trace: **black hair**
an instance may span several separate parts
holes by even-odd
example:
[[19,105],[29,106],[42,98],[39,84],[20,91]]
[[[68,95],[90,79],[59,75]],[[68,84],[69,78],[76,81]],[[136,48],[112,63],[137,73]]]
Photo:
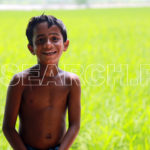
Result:
[[48,24],[48,28],[52,26],[53,25],[57,25],[55,26],[59,27],[60,30],[63,37],[63,41],[66,42],[67,38],[67,33],[66,28],[62,21],[58,19],[53,16],[49,15],[45,15],[43,14],[39,16],[32,17],[29,22],[26,30],[26,35],[29,42],[29,44],[33,46],[33,40],[32,42],[33,36],[33,31],[37,24],[44,22],[47,22]]

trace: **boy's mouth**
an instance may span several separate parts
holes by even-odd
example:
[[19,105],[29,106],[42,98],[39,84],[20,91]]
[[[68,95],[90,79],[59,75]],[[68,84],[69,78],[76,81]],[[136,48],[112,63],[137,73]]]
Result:
[[56,53],[56,51],[49,51],[45,52],[42,52],[42,54],[47,55],[47,56],[52,55]]

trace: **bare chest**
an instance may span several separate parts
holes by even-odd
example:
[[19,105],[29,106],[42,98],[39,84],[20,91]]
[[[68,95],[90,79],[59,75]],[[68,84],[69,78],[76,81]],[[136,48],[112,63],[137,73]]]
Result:
[[29,86],[25,88],[22,98],[22,105],[31,109],[41,109],[47,107],[65,107],[66,105],[69,92],[69,88],[67,86],[49,85],[47,86]]

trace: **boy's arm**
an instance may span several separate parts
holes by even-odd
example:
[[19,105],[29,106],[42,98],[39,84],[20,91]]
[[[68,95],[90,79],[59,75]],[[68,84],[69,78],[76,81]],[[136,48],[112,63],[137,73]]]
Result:
[[3,131],[5,136],[10,144],[13,148],[15,150],[26,150],[26,148],[21,138],[15,129],[15,127],[16,121],[20,106],[22,93],[23,91],[23,87],[20,80],[22,78],[20,78],[16,75],[15,75],[12,80],[8,88],[6,104],[5,109],[5,111],[3,123]]
[[79,78],[76,76],[75,76],[72,81],[72,85],[68,101],[68,111],[69,123],[69,127],[67,132],[63,139],[63,140],[60,146],[59,150],[69,150],[69,148],[70,148],[78,133],[80,128],[80,113],[81,109],[80,100],[81,91],[80,82]]

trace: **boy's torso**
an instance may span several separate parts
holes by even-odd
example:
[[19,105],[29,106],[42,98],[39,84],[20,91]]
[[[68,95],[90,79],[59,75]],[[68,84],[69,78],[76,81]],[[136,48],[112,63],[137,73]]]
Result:
[[[69,98],[70,85],[68,84],[67,86],[66,78],[62,73],[61,75],[54,78],[44,78],[40,86],[38,80],[34,80],[36,79],[40,79],[41,82],[41,78],[36,78],[29,80],[29,75],[26,76],[23,80],[24,88],[19,112],[20,120],[20,124],[19,133],[25,144],[27,144],[40,149],[46,149],[50,147],[52,147],[61,143],[63,137],[66,131],[65,124],[65,118],[67,105],[67,101]],[[66,83],[65,85],[63,84]]]

